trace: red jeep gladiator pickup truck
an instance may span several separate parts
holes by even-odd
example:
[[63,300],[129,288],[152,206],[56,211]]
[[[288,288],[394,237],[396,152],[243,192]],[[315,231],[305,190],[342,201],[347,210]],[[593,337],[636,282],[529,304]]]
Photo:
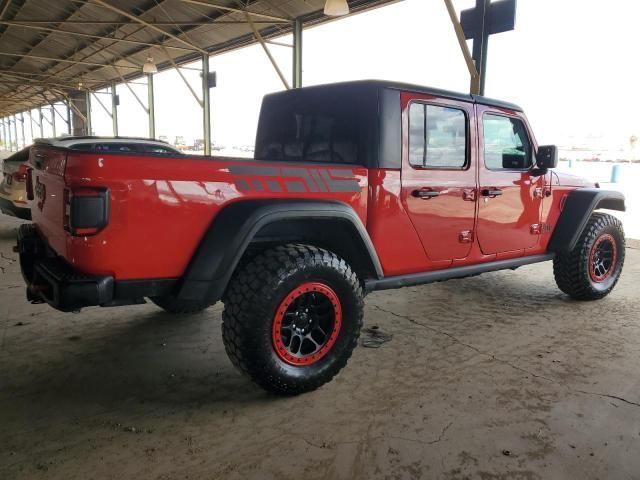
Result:
[[255,160],[109,152],[87,152],[42,145],[32,147],[28,184],[34,223],[20,227],[17,248],[30,302],[45,302],[62,311],[77,311],[83,307],[139,304],[147,298],[171,313],[197,312],[220,300],[224,303],[222,337],[231,361],[265,389],[290,395],[315,389],[332,378],[344,366],[356,345],[363,316],[364,293],[461,277],[551,260],[559,289],[577,300],[601,299],[612,290],[622,271],[626,243],[620,221],[598,209],[625,210],[624,197],[578,178],[553,172],[558,160],[555,146],[537,146],[526,118],[519,106],[478,96],[380,81],[362,81],[297,89],[264,97],[256,140]]

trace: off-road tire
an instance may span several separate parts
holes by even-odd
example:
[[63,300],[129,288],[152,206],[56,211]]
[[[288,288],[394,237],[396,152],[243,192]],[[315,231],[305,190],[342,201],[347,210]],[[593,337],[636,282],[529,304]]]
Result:
[[[314,390],[332,379],[346,364],[357,344],[363,318],[363,291],[359,279],[346,262],[332,252],[309,245],[289,244],[271,248],[260,253],[236,271],[223,298],[225,306],[223,313],[222,334],[226,352],[234,365],[264,389],[278,394],[295,395]],[[310,284],[323,285],[334,294],[341,313],[341,325],[329,349],[318,359],[307,365],[293,365],[287,362],[277,350],[274,332],[276,319],[291,292]]]
[[198,313],[208,308],[211,304],[206,302],[180,299],[172,295],[160,297],[150,297],[149,299],[155,304],[167,312],[174,314],[193,314]]
[[[559,254],[554,260],[554,274],[557,285],[564,293],[577,300],[594,300],[602,298],[609,294],[615,286],[620,276],[625,258],[625,239],[622,224],[617,218],[611,215],[597,212],[592,215],[577,243],[571,252]],[[601,280],[595,281],[594,274],[590,271],[594,248],[603,238],[613,245],[614,263],[606,273],[606,277]]]

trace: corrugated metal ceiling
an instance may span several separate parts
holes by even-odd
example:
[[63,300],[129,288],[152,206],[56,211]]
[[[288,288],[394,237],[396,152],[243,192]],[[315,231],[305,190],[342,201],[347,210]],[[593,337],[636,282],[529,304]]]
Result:
[[[263,37],[270,38],[291,31],[293,18],[302,18],[306,26],[329,20],[322,12],[325,0],[251,0],[5,0],[0,8],[0,115],[12,114],[61,97],[63,93],[77,88],[80,81],[85,88],[98,88],[111,82],[140,75],[146,58],[153,55],[160,69],[170,67],[169,57],[178,63],[188,62],[206,53],[214,54],[257,42],[246,19],[247,11]],[[352,14],[399,0],[351,0],[350,4]]]

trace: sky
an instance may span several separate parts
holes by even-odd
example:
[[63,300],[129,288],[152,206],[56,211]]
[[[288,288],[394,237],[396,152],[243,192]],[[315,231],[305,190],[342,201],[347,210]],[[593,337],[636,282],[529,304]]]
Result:
[[[516,30],[491,36],[489,43],[486,95],[520,104],[525,110],[540,144],[615,149],[628,149],[630,135],[640,136],[640,96],[637,88],[640,71],[640,53],[637,30],[640,14],[640,2],[636,0],[518,0]],[[443,1],[439,0],[405,0],[396,4],[305,30],[303,40],[303,86],[340,81],[373,78],[407,82],[464,92],[469,91],[469,76]],[[284,88],[260,46],[256,45],[210,58],[210,68],[217,72],[218,86],[211,91],[212,119],[212,136],[215,146],[253,146],[261,99],[264,95]],[[202,137],[202,118],[199,104],[174,70],[154,75],[156,106],[156,136],[166,136],[171,143],[180,135],[188,142]],[[147,114],[124,84],[116,88],[121,100],[118,113],[120,135],[147,135]],[[92,123],[96,134],[112,135],[111,120],[95,100],[92,105]],[[269,45],[284,74],[291,76],[291,48]],[[197,94],[201,95],[200,72],[184,69],[184,74]],[[145,105],[147,100],[145,78],[130,85]],[[474,6],[476,0],[453,0],[458,11]],[[98,94],[105,105],[110,108],[110,96]],[[291,43],[290,35],[278,40]],[[158,62],[164,61],[159,50]],[[188,67],[200,68],[199,62]]]

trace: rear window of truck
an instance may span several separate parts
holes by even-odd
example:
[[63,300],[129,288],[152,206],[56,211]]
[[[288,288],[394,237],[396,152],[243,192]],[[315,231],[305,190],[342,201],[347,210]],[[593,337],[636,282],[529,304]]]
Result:
[[286,98],[266,99],[262,108],[256,142],[255,158],[259,160],[325,163],[366,164],[366,158],[373,133],[370,127],[371,120],[376,121],[376,112],[367,111],[378,106],[364,95],[348,97],[342,94],[297,96],[293,94]]

